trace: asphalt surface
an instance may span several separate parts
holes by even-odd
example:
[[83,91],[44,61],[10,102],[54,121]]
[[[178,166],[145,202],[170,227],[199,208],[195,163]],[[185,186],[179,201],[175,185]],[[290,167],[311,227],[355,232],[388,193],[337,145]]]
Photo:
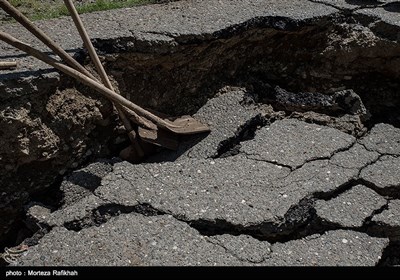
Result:
[[[398,231],[398,200],[386,201],[389,197],[376,191],[382,188],[379,182],[385,182],[380,172],[367,172],[387,162],[387,156],[378,152],[383,150],[374,139],[377,130],[398,133],[398,129],[388,125],[378,125],[362,138],[358,140],[337,130],[290,119],[278,120],[257,130],[254,139],[242,141],[240,153],[220,158],[213,156],[217,153],[216,136],[230,137],[233,132],[230,121],[226,126],[216,126],[211,134],[202,139],[172,161],[165,161],[171,153],[159,154],[159,163],[154,156],[152,162],[134,165],[127,162],[115,161],[110,172],[108,163],[98,162],[74,173],[63,184],[85,173],[100,184],[89,192],[79,192],[75,199],[58,210],[51,213],[41,206],[35,205],[28,214],[39,223],[53,228],[20,259],[19,265],[281,265],[377,265],[390,239],[368,234],[367,223]],[[252,119],[253,106],[238,104],[243,95],[242,90],[232,89],[208,102],[197,115],[217,124],[219,118],[209,109],[226,103],[228,108],[241,107],[241,110],[228,110],[223,113],[228,120],[237,120],[232,126],[240,126],[246,118]],[[311,229],[302,235],[297,235],[299,229],[315,218],[313,212],[323,221],[317,233]],[[296,145],[300,154],[294,152],[275,158],[266,158],[265,155],[276,153]],[[386,138],[384,147],[394,154],[400,151],[394,147],[398,139]],[[271,142],[281,131],[285,131],[285,140]],[[362,178],[369,181],[368,185],[355,184]],[[363,145],[368,139],[370,151]],[[386,180],[394,176],[389,173]],[[384,185],[393,187],[392,182]]]
[[400,201],[398,200],[391,200],[388,205],[388,208],[383,211],[379,214],[374,216],[372,220],[376,222],[392,226],[393,227],[400,227],[400,221],[399,217],[400,209]]
[[[337,9],[303,0],[297,2],[297,7],[293,7],[293,2],[288,0],[281,1],[250,0],[245,2],[240,0],[228,1],[199,0],[173,2],[166,5],[158,5],[144,6],[119,10],[86,14],[82,16],[82,20],[86,27],[92,39],[102,39],[109,40],[127,37],[138,41],[132,48],[138,48],[144,44],[146,48],[159,44],[173,46],[195,38],[212,38],[214,33],[251,20],[257,17],[267,17],[271,16],[289,18],[295,22],[308,20],[329,15],[337,11]],[[59,19],[37,22],[38,26],[63,48],[73,53],[83,45],[72,21],[68,16]],[[40,42],[21,27],[15,24],[0,25],[0,30],[5,31],[34,46],[46,50]],[[31,58],[26,57],[20,61],[20,66],[17,71],[29,71],[42,70],[51,68]],[[1,57],[10,57],[24,54],[15,50],[11,47],[0,43]]]
[[316,204],[317,215],[323,219],[332,223],[340,224],[343,227],[361,227],[367,218],[373,215],[373,212],[381,207],[385,206],[388,201],[379,195],[372,190],[362,185],[357,185],[339,196],[328,201],[320,200]]
[[69,231],[62,227],[55,228],[41,240],[41,244],[32,248],[27,255],[20,260],[20,265],[32,265],[36,266],[47,265],[74,266],[78,265],[129,266],[143,265],[166,266],[205,266],[288,265],[337,265],[346,266],[373,265],[378,261],[382,248],[387,244],[387,240],[379,238],[373,238],[363,233],[341,230],[329,231],[322,235],[314,235],[301,240],[296,240],[285,243],[276,243],[272,245],[266,241],[260,241],[246,235],[235,236],[231,235],[222,235],[209,237],[201,235],[187,224],[179,221],[169,215],[146,217],[136,214],[118,216],[112,219],[106,224],[96,227],[88,228],[78,232]]
[[[196,118],[210,125],[212,130],[210,134],[185,139],[176,153],[166,151],[152,157],[145,163],[136,165],[118,160],[96,162],[65,177],[60,189],[64,192],[64,205],[53,213],[41,205],[33,205],[28,211],[29,218],[50,231],[18,259],[17,265],[274,265],[372,266],[379,263],[392,237],[399,231],[399,208],[400,130],[389,124],[377,124],[364,136],[359,139],[336,129],[293,119],[273,119],[256,127],[254,137],[242,137],[237,134],[256,118],[265,114],[264,110],[245,102],[245,89],[227,88],[208,102],[195,114]],[[302,1],[234,0],[195,0],[83,15],[83,19],[92,37],[98,40],[114,40],[117,45],[119,38],[127,37],[135,39],[129,51],[145,51],[150,45],[161,52],[167,48],[196,41],[211,39],[221,30],[235,32],[235,26],[262,17],[283,17],[294,23],[329,16],[343,9],[356,9],[356,13],[377,16],[380,24],[398,25],[398,13],[388,10],[390,3],[379,3],[380,7],[359,5],[354,1]],[[81,44],[69,18],[39,22],[40,26],[72,53],[81,48]],[[50,70],[47,66],[24,56],[19,69],[1,76],[0,89],[7,87],[7,82],[24,72],[33,77],[38,70]],[[13,24],[0,27],[34,45],[36,41],[19,27]],[[18,56],[19,52],[0,43],[0,59]],[[19,91],[5,91],[7,97],[30,93],[22,86]],[[234,147],[226,146],[227,153],[221,154],[221,146],[234,142]],[[58,76],[52,70],[39,79]],[[383,228],[383,232],[373,231],[376,226]],[[274,28],[282,28],[276,22]]]

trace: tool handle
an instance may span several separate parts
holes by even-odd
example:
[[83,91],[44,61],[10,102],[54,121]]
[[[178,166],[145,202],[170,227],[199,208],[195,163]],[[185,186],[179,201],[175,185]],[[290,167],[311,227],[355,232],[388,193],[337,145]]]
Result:
[[0,70],[4,70],[13,69],[17,67],[17,62],[1,62],[0,60]]
[[64,73],[74,78],[84,84],[92,88],[97,91],[101,94],[115,102],[120,105],[128,108],[135,112],[141,116],[148,119],[153,122],[158,126],[174,132],[173,128],[180,128],[177,126],[160,118],[148,111],[139,106],[120,95],[109,89],[97,81],[68,66],[63,64],[44,53],[17,39],[3,31],[0,31],[0,40],[5,42],[50,65]]
[[[79,15],[72,1],[73,0],[63,0],[72,18],[85,46],[88,51],[92,61],[94,64],[98,73],[99,74],[103,84],[110,90],[114,91],[113,87],[101,62],[91,41],[89,36]],[[124,112],[122,107],[117,105],[116,107],[121,120],[128,132],[132,131],[132,127],[129,120]],[[134,112],[132,112],[136,120],[141,124],[146,122],[139,116]]]
[[89,77],[96,80],[96,78],[86,69],[81,65],[66,52],[56,43],[41,30],[35,25],[25,16],[18,10],[7,1],[5,0],[0,0],[0,8],[1,8],[29,31],[47,46],[70,66],[76,70],[77,70]]

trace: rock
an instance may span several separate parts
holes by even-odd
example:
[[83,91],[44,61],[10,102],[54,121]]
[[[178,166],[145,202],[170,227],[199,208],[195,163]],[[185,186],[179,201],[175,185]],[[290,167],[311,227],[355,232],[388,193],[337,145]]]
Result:
[[329,115],[346,114],[359,116],[360,120],[366,121],[370,116],[361,99],[353,90],[344,90],[336,92],[332,95],[329,95],[316,92],[290,92],[278,86],[273,88],[270,86],[265,86],[266,88],[262,95],[262,101],[265,103],[272,103],[276,109],[294,112],[317,112]]
[[274,107],[280,110],[291,111],[289,112],[296,111],[304,112],[311,111],[316,111],[318,112],[323,111],[327,112],[332,111],[334,103],[332,97],[333,96],[325,95],[320,93],[302,92],[293,93],[286,90],[278,86],[267,89],[263,98],[263,102],[268,103],[272,103]]
[[345,90],[337,92],[332,96],[333,102],[336,106],[336,110],[344,112],[346,114],[355,115],[359,116],[361,121],[365,121],[369,119],[371,115],[369,113],[365,107],[359,95],[358,95],[352,90]]

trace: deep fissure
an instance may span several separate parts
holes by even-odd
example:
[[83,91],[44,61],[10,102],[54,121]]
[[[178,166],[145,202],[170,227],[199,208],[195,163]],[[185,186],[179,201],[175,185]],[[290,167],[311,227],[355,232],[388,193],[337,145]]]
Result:
[[110,219],[114,217],[118,216],[122,214],[137,213],[146,216],[150,216],[161,215],[166,214],[154,208],[148,204],[140,204],[133,206],[127,206],[116,204],[105,204],[91,211],[91,215],[83,218],[79,220],[75,220],[70,222],[66,222],[63,226],[69,230],[79,231],[85,228],[95,226],[99,226],[105,223]]

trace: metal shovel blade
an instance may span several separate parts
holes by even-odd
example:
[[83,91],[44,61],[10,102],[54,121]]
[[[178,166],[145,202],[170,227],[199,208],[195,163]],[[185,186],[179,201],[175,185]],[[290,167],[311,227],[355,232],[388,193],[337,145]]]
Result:
[[178,134],[188,135],[201,133],[210,132],[211,131],[209,127],[189,115],[185,115],[180,117],[172,117],[160,112],[156,111],[152,109],[146,108],[146,110],[150,112],[156,116],[163,119],[168,125],[167,129],[172,132]]
[[190,116],[182,116],[177,118],[172,121],[168,121],[171,125],[168,129],[173,132],[177,134],[189,135],[194,134],[202,133],[206,132],[210,132],[210,128],[206,125],[197,120]]
[[147,129],[140,127],[138,129],[138,133],[140,137],[140,139],[146,142],[159,146],[172,150],[177,150],[179,143],[176,135],[172,134],[172,133],[162,129],[154,130]]

